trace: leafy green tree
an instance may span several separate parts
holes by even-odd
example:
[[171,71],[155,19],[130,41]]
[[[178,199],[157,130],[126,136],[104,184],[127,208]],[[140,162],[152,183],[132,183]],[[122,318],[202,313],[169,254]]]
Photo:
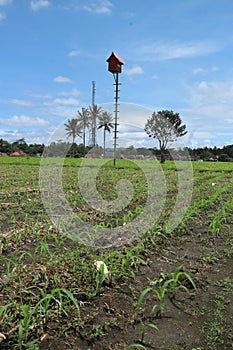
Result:
[[147,156],[151,155],[151,151],[148,149],[144,147],[140,147],[136,149],[137,154]]
[[227,145],[229,146],[224,146],[222,150],[222,153],[226,154],[230,157],[233,158],[233,145]]
[[28,152],[26,152],[30,154],[29,155],[33,156],[37,156],[37,155],[41,156],[43,154],[44,148],[45,147],[44,144],[37,144],[33,143],[35,144],[29,144],[28,148]]
[[46,146],[44,150],[44,154],[48,157],[63,157],[65,153],[66,154],[68,153],[70,146],[70,144],[61,140],[56,141],[58,142],[53,142]]
[[86,146],[85,148],[84,144],[80,144],[77,146],[76,153],[75,157],[80,158],[80,157],[84,157],[88,152],[90,148],[91,147]]
[[137,153],[137,151],[133,145],[132,145],[128,147],[127,147],[125,151],[126,154],[129,155],[136,155]]
[[202,160],[203,159],[204,159],[208,157],[208,155],[209,157],[211,153],[209,148],[207,147],[203,147],[205,148],[201,148],[200,156]]
[[25,140],[25,138],[21,138],[12,143],[12,151],[20,151],[18,150],[25,152],[26,154],[28,150],[28,146]]
[[218,160],[221,162],[229,162],[230,160],[230,158],[228,154],[223,153],[219,156]]
[[8,141],[4,140],[1,138],[0,141],[0,152],[5,153],[10,153],[11,149],[11,145]]
[[113,122],[113,118],[112,114],[106,111],[103,111],[101,115],[99,116],[98,129],[99,129],[103,128],[104,132],[103,150],[103,154],[105,158],[105,154],[106,136],[106,131],[110,133],[112,128],[114,127]]
[[90,111],[86,108],[82,108],[82,110],[80,111],[78,111],[77,119],[81,126],[82,124],[83,132],[83,142],[84,148],[86,145],[86,130],[89,129],[89,128],[91,124],[91,115]]
[[182,121],[180,117],[179,113],[175,113],[172,111],[167,110],[163,110],[158,112],[153,112],[152,116],[147,121],[145,125],[145,130],[149,137],[152,137],[157,139],[159,143],[161,158],[161,163],[165,163],[165,152],[167,148],[168,143],[173,142],[179,137],[183,136],[187,133],[185,124],[182,125]]

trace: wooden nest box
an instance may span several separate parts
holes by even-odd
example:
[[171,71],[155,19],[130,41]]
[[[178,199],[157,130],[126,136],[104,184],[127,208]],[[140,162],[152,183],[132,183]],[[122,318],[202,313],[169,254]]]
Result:
[[112,52],[112,53],[107,60],[108,64],[108,70],[112,73],[121,73],[122,69],[121,67],[126,63],[114,52]]

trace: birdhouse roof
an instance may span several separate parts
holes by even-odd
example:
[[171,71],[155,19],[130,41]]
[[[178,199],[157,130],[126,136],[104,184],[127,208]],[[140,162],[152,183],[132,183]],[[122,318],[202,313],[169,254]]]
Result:
[[113,57],[121,64],[125,64],[125,62],[121,59],[119,55],[118,55],[114,52],[112,52],[112,53],[107,60],[108,63]]

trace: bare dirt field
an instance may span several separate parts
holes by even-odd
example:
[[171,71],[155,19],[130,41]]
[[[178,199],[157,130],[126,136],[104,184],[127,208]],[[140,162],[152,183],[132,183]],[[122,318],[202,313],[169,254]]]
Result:
[[[0,243],[1,258],[0,273],[0,347],[4,350],[16,349],[65,350],[121,350],[125,349],[190,350],[233,350],[233,241],[232,237],[233,227],[233,166],[222,163],[216,164],[203,163],[194,165],[194,186],[191,204],[181,224],[171,233],[166,232],[166,216],[174,205],[173,199],[176,194],[176,172],[172,164],[168,162],[165,167],[168,191],[166,207],[160,221],[156,226],[142,235],[142,239],[118,248],[92,249],[71,240],[58,232],[47,215],[41,202],[38,180],[39,163],[28,160],[29,164],[8,160],[0,164],[0,174],[2,182],[0,212],[1,220]],[[144,204],[142,180],[140,170],[122,166],[114,170],[104,169],[98,184],[100,191],[106,191],[105,180],[128,172],[130,179],[136,171],[136,193],[132,203],[125,213],[119,213],[117,224],[122,225],[131,216],[136,215]],[[80,200],[73,181],[76,169],[71,163],[65,167],[65,182],[64,186],[67,196],[77,212],[85,216],[87,221],[103,225],[116,224],[116,218],[109,216],[105,220]],[[107,276],[101,268],[98,272],[94,264],[96,260],[104,261],[109,271]]]

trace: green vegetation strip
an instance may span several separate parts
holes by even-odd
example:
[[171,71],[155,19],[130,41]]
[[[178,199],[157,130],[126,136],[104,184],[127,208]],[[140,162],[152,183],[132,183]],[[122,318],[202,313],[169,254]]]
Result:
[[229,349],[233,348],[233,342],[232,325],[228,324],[227,319],[227,310],[229,310],[230,305],[232,301],[233,295],[233,280],[229,278],[226,278],[215,283],[221,289],[216,295],[213,302],[213,310],[207,310],[208,314],[208,321],[203,325],[202,330],[206,345],[205,350],[220,349]]

